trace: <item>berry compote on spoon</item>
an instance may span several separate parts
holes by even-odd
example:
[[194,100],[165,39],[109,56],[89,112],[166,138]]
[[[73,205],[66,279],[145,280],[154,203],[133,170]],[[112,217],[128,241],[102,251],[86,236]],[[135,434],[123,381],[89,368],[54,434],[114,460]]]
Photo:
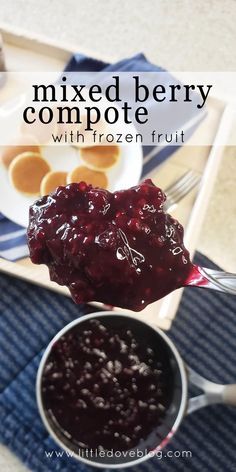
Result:
[[183,227],[163,209],[166,198],[165,194],[149,180],[133,188],[112,193],[106,190],[95,188],[82,182],[70,184],[65,187],[58,187],[55,192],[36,201],[30,208],[30,220],[28,230],[28,241],[31,260],[37,264],[47,264],[51,279],[59,284],[68,286],[75,303],[96,301],[137,311],[141,310],[147,305],[163,297],[177,288],[188,285],[214,288],[235,293],[230,278],[229,286],[225,285],[225,278],[218,282],[203,269],[193,265],[183,242]]

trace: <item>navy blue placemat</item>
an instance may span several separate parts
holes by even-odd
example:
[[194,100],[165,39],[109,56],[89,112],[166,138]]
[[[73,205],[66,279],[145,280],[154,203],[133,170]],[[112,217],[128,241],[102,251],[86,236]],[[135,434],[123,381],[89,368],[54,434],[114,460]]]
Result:
[[[45,346],[57,331],[68,322],[89,311],[86,306],[78,307],[68,298],[1,274],[0,279],[0,433],[0,441],[7,446],[34,472],[53,472],[88,471],[92,469],[66,456],[48,435],[38,414],[35,397],[35,381],[37,368]],[[189,288],[185,292],[177,315],[169,334],[189,365],[211,380],[222,383],[236,382],[236,297],[230,296],[212,291]],[[177,471],[210,472],[236,471],[236,408],[220,405],[213,405],[196,412],[185,419],[176,435],[163,452],[163,457],[150,460],[135,468],[123,469],[132,472]],[[197,264],[215,269],[215,265],[199,253],[196,258]],[[192,457],[175,457],[183,455],[182,451],[190,451]],[[165,457],[168,452],[172,451],[173,457]],[[55,451],[61,456],[57,458]]]

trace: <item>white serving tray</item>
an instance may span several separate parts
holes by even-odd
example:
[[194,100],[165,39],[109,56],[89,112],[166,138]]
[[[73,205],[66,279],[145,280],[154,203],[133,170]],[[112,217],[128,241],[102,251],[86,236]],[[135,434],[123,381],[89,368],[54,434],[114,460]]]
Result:
[[[201,186],[199,190],[194,190],[186,197],[181,202],[172,213],[185,227],[185,243],[191,254],[193,255],[197,245],[198,238],[211,196],[224,148],[219,143],[226,142],[232,123],[233,110],[222,101],[215,98],[209,98],[208,116],[195,133],[208,133],[215,137],[213,146],[194,146],[186,145],[178,150],[169,160],[160,167],[152,178],[154,182],[163,189],[189,169],[193,169],[200,173],[203,177]],[[12,31],[0,25],[0,30],[4,40],[7,68],[11,70],[46,71],[61,71],[72,54],[77,51],[79,47],[50,42],[40,37],[27,36],[19,31]],[[65,287],[61,287],[49,280],[48,272],[46,267],[33,265],[28,258],[13,263],[0,258],[0,271],[28,281],[69,296],[69,292]],[[164,329],[169,329],[174,318],[182,295],[182,288],[150,306],[140,313],[134,313],[134,316],[142,317]],[[83,51],[83,53],[93,56],[91,52]],[[108,57],[103,60],[109,61]],[[13,96],[16,91],[12,90]]]

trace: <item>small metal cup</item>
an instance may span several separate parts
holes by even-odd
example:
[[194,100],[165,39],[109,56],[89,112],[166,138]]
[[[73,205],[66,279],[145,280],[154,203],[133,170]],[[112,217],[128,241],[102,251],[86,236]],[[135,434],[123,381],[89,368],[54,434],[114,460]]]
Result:
[[[51,341],[45,351],[38,370],[36,386],[37,403],[41,417],[46,428],[59,446],[64,449],[76,459],[85,463],[91,466],[107,469],[114,469],[135,466],[159,453],[167,444],[176,432],[185,415],[210,404],[215,403],[223,403],[236,406],[236,384],[228,385],[223,385],[217,384],[205,379],[190,368],[185,365],[173,342],[169,338],[162,330],[132,316],[133,315],[106,311],[104,312],[98,312],[87,315],[73,321],[64,327]],[[172,374],[174,378],[173,399],[169,408],[167,419],[163,421],[163,435],[152,451],[134,459],[132,457],[126,456],[118,461],[113,459],[103,460],[96,458],[88,458],[75,451],[73,447],[70,443],[63,440],[51,425],[47,417],[43,403],[42,392],[42,374],[53,344],[57,341],[68,331],[87,320],[98,319],[102,322],[106,322],[106,317],[113,317],[114,319],[121,317],[127,321],[127,327],[131,326],[137,323],[141,325],[143,335],[145,338],[145,329],[152,329],[158,343],[163,345],[168,356],[172,367]],[[204,393],[192,398],[188,399],[188,384],[191,383],[201,389]]]

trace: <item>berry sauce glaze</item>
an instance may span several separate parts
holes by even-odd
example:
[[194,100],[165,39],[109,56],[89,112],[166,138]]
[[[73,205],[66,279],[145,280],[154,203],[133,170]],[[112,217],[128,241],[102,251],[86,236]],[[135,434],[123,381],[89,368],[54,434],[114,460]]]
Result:
[[74,183],[64,187],[58,187],[55,192],[36,201],[30,208],[30,220],[28,230],[28,241],[31,260],[37,264],[46,264],[49,268],[51,280],[69,287],[72,297],[76,303],[96,301],[137,311],[184,285],[193,267],[190,261],[188,252],[183,243],[183,227],[172,217],[164,211],[163,206],[167,196],[148,179],[138,186],[114,193],[93,187],[84,183]]
[[160,443],[166,435],[173,420],[170,415],[174,392],[174,375],[171,362],[164,341],[159,342],[152,329],[131,320],[127,328],[127,321],[118,315],[97,319],[87,320],[72,328],[54,343],[46,361],[42,375],[41,392],[44,411],[51,427],[60,439],[72,449],[112,450],[123,451],[138,447],[150,450]]

